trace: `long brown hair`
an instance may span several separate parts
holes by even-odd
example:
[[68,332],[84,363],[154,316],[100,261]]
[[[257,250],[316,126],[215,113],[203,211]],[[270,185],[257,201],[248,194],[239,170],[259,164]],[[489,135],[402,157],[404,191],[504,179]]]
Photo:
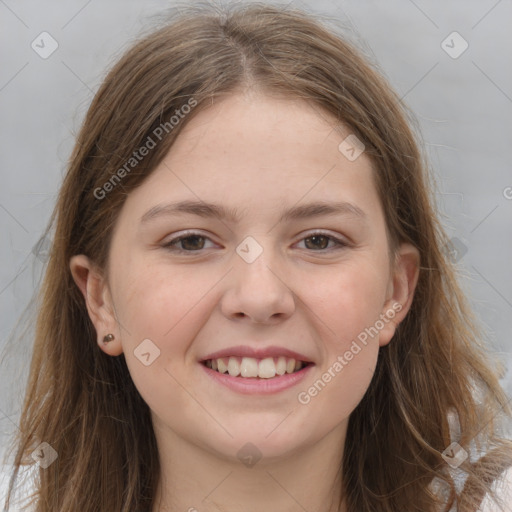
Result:
[[[105,269],[112,229],[125,199],[159,164],[184,126],[216,99],[251,86],[268,93],[307,99],[322,113],[349,127],[363,143],[374,168],[374,179],[384,210],[393,252],[402,241],[417,246],[421,257],[420,275],[411,309],[389,345],[381,347],[375,375],[364,397],[350,417],[342,464],[344,494],[349,511],[422,511],[447,510],[456,502],[460,511],[474,511],[495,477],[512,462],[511,444],[496,434],[495,418],[502,410],[509,414],[506,397],[486,356],[481,331],[457,283],[452,261],[446,256],[447,239],[434,209],[434,187],[407,109],[368,60],[322,19],[304,11],[262,4],[229,7],[222,10],[201,4],[177,11],[166,24],[141,39],[127,51],[108,74],[94,98],[77,139],[49,227],[55,231],[42,287],[28,385],[15,444],[14,474],[23,466],[34,464],[31,453],[42,442],[48,442],[59,456],[47,469],[39,469],[35,496],[38,512],[136,512],[151,511],[160,468],[149,409],[132,382],[123,354],[110,358],[96,346],[97,335],[86,310],[84,299],[72,278],[68,264],[73,255],[84,254]],[[458,420],[461,434],[455,439],[466,451],[485,450],[487,455],[478,466],[468,460],[459,467],[469,475],[463,492],[456,492],[453,475],[441,454],[452,441],[447,417],[452,412]],[[178,110],[193,101],[195,106],[135,165],[119,173],[130,157]],[[432,482],[449,493],[433,492]]]

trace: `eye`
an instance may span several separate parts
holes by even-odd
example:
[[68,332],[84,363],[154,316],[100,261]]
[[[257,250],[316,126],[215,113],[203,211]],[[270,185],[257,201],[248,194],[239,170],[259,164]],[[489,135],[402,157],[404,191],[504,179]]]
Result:
[[[321,232],[315,232],[310,234],[306,237],[300,240],[305,241],[306,249],[312,249],[316,252],[325,251],[340,249],[347,246],[348,244],[342,240],[338,238],[328,234]],[[329,242],[333,242],[335,246],[327,247]]]
[[[174,238],[164,244],[163,247],[173,252],[184,253],[197,252],[204,249],[204,241],[210,239],[198,233],[194,232],[187,232],[187,234]],[[181,243],[181,247],[177,248],[175,246]]]
[[[180,253],[189,253],[198,252],[205,249],[205,241],[212,241],[207,237],[197,232],[187,232],[186,234],[176,237],[161,246],[173,252]],[[314,232],[303,238],[299,242],[305,242],[305,248],[318,252],[340,249],[347,246],[349,244],[340,239],[322,232]],[[329,247],[329,243],[334,244]]]

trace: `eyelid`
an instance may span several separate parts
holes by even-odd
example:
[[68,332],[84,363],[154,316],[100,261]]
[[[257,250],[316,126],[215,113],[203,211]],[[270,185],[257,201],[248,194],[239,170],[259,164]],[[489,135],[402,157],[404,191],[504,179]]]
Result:
[[[315,230],[308,231],[304,234],[301,234],[299,239],[297,241],[299,242],[305,239],[310,237],[319,235],[320,236],[324,236],[336,242],[342,246],[346,246],[350,245],[349,240],[341,235],[335,234],[325,230],[319,229]],[[321,252],[320,250],[316,252]]]
[[[189,229],[191,230],[184,230],[183,232],[176,234],[171,238],[167,241],[162,243],[162,247],[168,247],[173,243],[177,243],[181,240],[185,238],[196,236],[204,238],[213,242],[211,236],[205,234],[199,230]],[[194,251],[183,251],[186,252],[194,252]],[[196,252],[200,251],[195,251]]]

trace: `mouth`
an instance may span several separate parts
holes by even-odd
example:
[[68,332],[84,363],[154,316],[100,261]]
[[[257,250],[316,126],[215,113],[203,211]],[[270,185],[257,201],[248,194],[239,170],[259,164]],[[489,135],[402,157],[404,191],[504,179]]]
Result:
[[243,379],[270,379],[284,375],[296,373],[313,364],[313,362],[297,360],[293,358],[284,356],[274,357],[268,357],[261,359],[249,357],[242,357],[230,356],[200,361],[200,363],[212,370],[222,374],[228,374],[232,377],[237,377]]

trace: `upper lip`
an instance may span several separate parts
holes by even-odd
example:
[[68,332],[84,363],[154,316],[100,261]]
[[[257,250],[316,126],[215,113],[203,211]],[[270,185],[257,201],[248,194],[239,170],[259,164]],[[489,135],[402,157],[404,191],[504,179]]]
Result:
[[250,357],[258,359],[262,359],[270,357],[277,357],[282,356],[295,359],[296,361],[312,362],[308,357],[304,355],[283,347],[274,346],[270,346],[262,348],[253,348],[249,346],[244,346],[240,345],[227,348],[214,352],[203,358],[199,361],[203,362],[207,360],[233,356],[234,357]]

